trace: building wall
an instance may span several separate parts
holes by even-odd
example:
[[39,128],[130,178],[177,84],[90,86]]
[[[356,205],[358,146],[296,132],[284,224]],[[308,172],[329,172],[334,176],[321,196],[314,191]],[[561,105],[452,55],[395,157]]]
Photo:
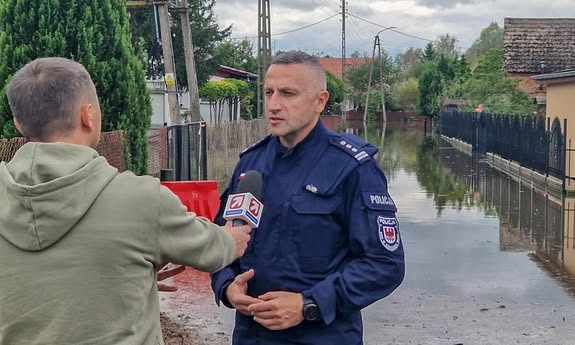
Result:
[[[550,118],[551,123],[556,116],[560,119],[562,128],[563,128],[564,119],[567,119],[567,132],[566,145],[569,146],[569,142],[571,139],[571,146],[575,149],[575,82],[570,83],[552,84],[547,86],[547,104],[546,108],[547,118]],[[570,154],[568,151],[566,159],[566,174],[568,175],[575,176],[575,152]]]

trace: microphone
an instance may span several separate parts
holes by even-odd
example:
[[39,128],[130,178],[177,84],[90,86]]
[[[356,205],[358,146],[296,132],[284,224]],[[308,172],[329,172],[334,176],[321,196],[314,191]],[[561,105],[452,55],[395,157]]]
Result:
[[263,204],[257,199],[261,197],[262,185],[262,177],[259,172],[251,170],[245,173],[244,177],[240,181],[236,193],[229,196],[226,205],[223,216],[224,220],[232,220],[234,228],[244,225],[248,225],[252,228],[257,228],[260,222],[263,209]]

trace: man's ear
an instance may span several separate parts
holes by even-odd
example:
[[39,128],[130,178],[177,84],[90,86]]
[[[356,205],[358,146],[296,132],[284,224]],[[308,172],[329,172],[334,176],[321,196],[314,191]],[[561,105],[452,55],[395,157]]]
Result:
[[18,132],[24,136],[25,136],[24,132],[23,132],[21,124],[20,124],[16,118],[13,118],[13,122],[15,126],[18,131]]
[[88,103],[85,103],[81,105],[80,110],[80,115],[81,125],[83,129],[87,129],[91,131],[95,129],[95,120],[92,111],[92,104]]
[[320,92],[317,99],[318,103],[317,104],[316,112],[320,113],[323,112],[324,109],[327,102],[329,98],[329,92],[326,90],[324,90]]

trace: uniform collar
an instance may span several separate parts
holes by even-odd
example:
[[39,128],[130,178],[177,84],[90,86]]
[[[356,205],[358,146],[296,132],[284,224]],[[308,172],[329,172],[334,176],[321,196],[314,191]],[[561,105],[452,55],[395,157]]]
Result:
[[281,158],[285,158],[289,156],[293,153],[299,152],[305,149],[305,147],[312,145],[321,135],[321,134],[325,132],[325,128],[322,123],[321,119],[318,119],[318,121],[312,130],[302,141],[297,144],[292,148],[287,148],[281,144],[278,137],[274,137],[274,144],[277,156],[280,156]]

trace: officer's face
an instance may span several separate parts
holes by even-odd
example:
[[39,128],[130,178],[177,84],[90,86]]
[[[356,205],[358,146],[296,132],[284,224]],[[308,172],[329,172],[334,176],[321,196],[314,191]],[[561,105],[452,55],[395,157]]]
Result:
[[288,147],[293,147],[307,136],[315,126],[328,98],[329,94],[319,86],[318,73],[311,67],[301,64],[273,64],[267,71],[264,89],[266,100],[266,112],[270,133],[279,137],[282,144]]

